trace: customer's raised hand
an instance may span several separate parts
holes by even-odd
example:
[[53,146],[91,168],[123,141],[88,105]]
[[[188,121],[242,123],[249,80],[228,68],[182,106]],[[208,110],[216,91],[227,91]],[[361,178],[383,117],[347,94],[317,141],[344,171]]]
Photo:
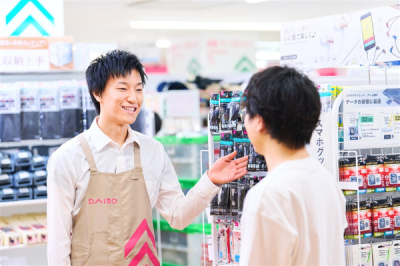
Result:
[[234,151],[234,152],[218,159],[208,172],[208,176],[213,183],[217,185],[220,185],[231,182],[240,178],[249,172],[246,169],[248,160],[248,156],[234,160],[233,160],[238,152]]

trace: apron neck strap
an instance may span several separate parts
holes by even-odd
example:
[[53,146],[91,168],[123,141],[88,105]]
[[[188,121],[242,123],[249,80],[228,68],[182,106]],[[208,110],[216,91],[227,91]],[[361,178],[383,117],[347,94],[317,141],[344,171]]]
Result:
[[95,162],[90,148],[86,139],[83,134],[84,133],[82,133],[77,136],[77,139],[79,142],[86,158],[88,162],[89,166],[91,172],[97,172],[97,168]]
[[134,168],[137,169],[142,169],[140,153],[140,148],[137,142],[134,142]]

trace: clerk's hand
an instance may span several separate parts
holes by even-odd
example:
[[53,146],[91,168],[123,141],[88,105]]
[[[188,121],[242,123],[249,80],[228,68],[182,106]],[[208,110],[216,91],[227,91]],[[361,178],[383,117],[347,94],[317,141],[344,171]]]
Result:
[[208,172],[208,176],[213,183],[217,185],[220,185],[231,182],[240,178],[249,172],[245,169],[247,168],[248,156],[234,160],[233,160],[237,153],[235,150],[234,152],[218,159]]

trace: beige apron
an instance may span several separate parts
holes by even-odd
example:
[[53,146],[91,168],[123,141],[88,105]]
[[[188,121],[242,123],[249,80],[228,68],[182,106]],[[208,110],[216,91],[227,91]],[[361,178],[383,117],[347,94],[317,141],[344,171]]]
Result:
[[117,174],[98,172],[95,162],[87,141],[83,134],[76,137],[80,143],[89,165],[90,171],[90,179],[86,195],[79,212],[73,222],[73,230],[71,254],[71,262],[72,266],[89,265],[127,265],[131,266],[138,265],[160,266],[156,249],[152,219],[151,206],[142,170],[139,145],[134,142],[134,169]]

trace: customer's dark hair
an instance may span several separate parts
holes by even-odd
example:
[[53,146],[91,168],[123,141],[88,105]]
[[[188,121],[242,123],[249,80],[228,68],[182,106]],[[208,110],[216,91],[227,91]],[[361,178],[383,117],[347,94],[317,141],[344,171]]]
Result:
[[293,149],[299,149],[310,143],[310,139],[319,119],[321,108],[320,97],[316,86],[308,77],[300,73],[293,68],[276,66],[267,69],[254,75],[251,79],[247,88],[244,94],[244,104],[251,119],[256,115],[260,115],[266,124],[267,133],[274,139],[288,148]]
[[107,81],[111,78],[125,77],[126,75],[130,74],[133,69],[137,70],[141,77],[143,85],[145,85],[145,79],[147,77],[144,71],[144,68],[137,56],[129,52],[121,50],[112,50],[103,55],[100,56],[92,61],[86,71],[86,79],[90,95],[95,107],[98,114],[100,114],[100,106],[99,102],[95,99],[94,94],[101,96],[104,91],[106,87]]

